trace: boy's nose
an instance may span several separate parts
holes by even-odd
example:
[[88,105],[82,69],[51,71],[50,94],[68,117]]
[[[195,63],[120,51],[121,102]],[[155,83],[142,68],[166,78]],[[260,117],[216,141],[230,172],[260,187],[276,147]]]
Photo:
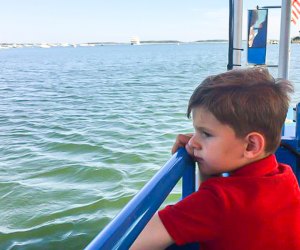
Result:
[[201,149],[201,145],[199,140],[198,139],[195,134],[191,137],[191,138],[188,143],[190,147],[197,149]]

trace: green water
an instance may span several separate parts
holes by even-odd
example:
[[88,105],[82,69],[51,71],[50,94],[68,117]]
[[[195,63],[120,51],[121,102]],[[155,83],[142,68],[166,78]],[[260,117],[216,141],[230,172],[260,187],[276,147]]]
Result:
[[[226,71],[227,44],[223,43],[209,44],[127,46],[106,46],[98,47],[35,49],[31,48],[4,50],[0,50],[0,158],[0,211],[1,215],[0,232],[0,249],[82,249],[106,225],[170,157],[170,150],[177,134],[192,131],[192,124],[185,116],[188,99],[196,85],[207,75]],[[295,81],[297,90],[293,98],[293,104],[299,100],[299,53],[300,47],[292,46],[293,53],[291,60],[291,79]],[[275,45],[270,48],[269,61],[274,64],[278,47]],[[178,186],[167,202],[177,201],[180,190]]]

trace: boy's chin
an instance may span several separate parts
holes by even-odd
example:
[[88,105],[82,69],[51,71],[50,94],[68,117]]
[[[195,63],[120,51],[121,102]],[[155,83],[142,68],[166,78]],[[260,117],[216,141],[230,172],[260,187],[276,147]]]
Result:
[[199,170],[202,175],[211,176],[219,176],[223,174],[224,173],[216,170],[212,170],[209,166],[204,165],[202,161],[202,163],[197,162],[199,169]]

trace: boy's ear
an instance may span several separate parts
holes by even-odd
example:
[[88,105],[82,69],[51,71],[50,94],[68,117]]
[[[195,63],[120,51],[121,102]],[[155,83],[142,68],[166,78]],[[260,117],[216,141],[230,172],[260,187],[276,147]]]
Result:
[[244,152],[244,156],[249,159],[252,159],[258,157],[256,156],[261,156],[265,151],[265,143],[266,143],[265,139],[263,135],[257,132],[250,132],[246,137],[246,141],[247,143],[246,148]]

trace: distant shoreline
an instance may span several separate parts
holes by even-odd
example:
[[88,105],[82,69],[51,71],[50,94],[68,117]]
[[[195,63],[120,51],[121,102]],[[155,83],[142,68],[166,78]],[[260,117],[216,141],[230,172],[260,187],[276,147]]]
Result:
[[[127,42],[97,42],[75,43],[50,43],[44,42],[46,43],[0,43],[0,49],[19,48],[26,48],[34,47],[41,48],[64,47],[92,47],[96,46],[115,45],[130,45],[130,42],[126,43]],[[177,40],[150,40],[140,41],[141,46],[142,45],[161,44],[179,44],[177,45],[184,44],[207,43],[228,43],[228,40],[224,39],[209,39],[205,40],[201,40],[186,42],[181,41]],[[296,37],[291,39],[291,43],[300,43],[300,41],[299,37]],[[268,44],[278,44],[279,40],[270,39],[269,41],[268,39]],[[242,41],[245,42],[245,40]]]
[[[127,43],[123,42],[98,42],[76,43],[48,43],[44,42],[46,43],[0,43],[0,49],[11,48],[35,47],[45,48],[58,47],[92,47],[96,46],[113,45],[130,45],[130,42]],[[181,44],[202,43],[221,43],[228,42],[228,40],[218,39],[215,39],[211,40],[201,40],[188,42],[184,42],[176,40],[154,40],[140,41],[140,44]]]

